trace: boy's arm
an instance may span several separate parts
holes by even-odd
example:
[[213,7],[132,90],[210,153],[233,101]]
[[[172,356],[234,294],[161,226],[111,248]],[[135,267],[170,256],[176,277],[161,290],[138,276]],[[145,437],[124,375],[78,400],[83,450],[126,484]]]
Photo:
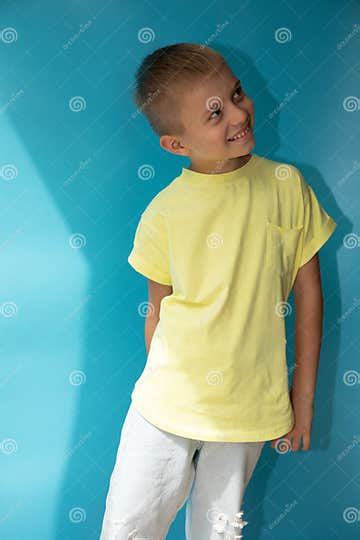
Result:
[[162,298],[169,295],[173,292],[172,286],[170,285],[161,284],[148,278],[148,301],[149,305],[145,322],[145,338],[146,352],[148,355],[153,334],[158,323],[159,319],[160,306]]
[[295,315],[295,370],[290,394],[295,417],[295,425],[293,431],[293,438],[292,449],[297,450],[300,445],[300,437],[303,437],[303,449],[307,450],[310,445],[311,426],[313,413],[313,407],[319,359],[321,347],[323,312],[323,300],[319,257],[317,253],[299,269],[294,285]]
[[313,407],[319,358],[320,354],[322,333],[323,303],[320,268],[318,252],[310,260],[299,268],[294,285],[295,307],[295,369],[290,396],[294,414],[294,425],[291,431],[282,437],[271,441],[271,446],[275,449],[279,440],[287,439],[290,443],[292,452],[300,449],[302,438],[302,450],[309,450],[313,415]]
[[312,404],[314,397],[318,364],[321,346],[322,332],[323,308],[323,300],[320,269],[320,264],[318,254],[316,254],[309,261],[300,268],[297,274],[294,286],[295,314],[295,370],[292,387],[292,397],[299,399],[303,402]]

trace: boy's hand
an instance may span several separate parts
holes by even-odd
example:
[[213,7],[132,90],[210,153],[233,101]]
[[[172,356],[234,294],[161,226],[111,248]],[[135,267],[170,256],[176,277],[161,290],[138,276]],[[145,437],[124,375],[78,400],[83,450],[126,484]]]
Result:
[[313,402],[305,399],[298,398],[294,399],[293,396],[291,399],[294,411],[295,421],[293,429],[281,438],[278,438],[271,441],[271,447],[276,449],[279,453],[284,453],[288,451],[298,451],[301,443],[301,437],[303,444],[303,451],[309,450],[310,446],[311,431],[313,415]]

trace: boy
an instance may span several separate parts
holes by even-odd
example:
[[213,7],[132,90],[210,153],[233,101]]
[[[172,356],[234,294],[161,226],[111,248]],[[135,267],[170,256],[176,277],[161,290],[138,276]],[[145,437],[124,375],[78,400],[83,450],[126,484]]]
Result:
[[[318,251],[334,231],[336,224],[319,203],[313,191],[296,167],[276,162],[250,153],[254,146],[254,105],[220,53],[201,45],[181,43],[161,48],[145,58],[137,74],[136,100],[159,137],[162,148],[177,155],[190,157],[190,165],[152,199],[141,215],[128,261],[140,273],[148,278],[149,306],[145,327],[147,360],[143,373],[136,383],[123,429],[107,498],[101,540],[140,538],[163,540],[179,510],[186,501],[186,540],[204,540],[240,538],[244,523],[240,510],[245,490],[266,441],[272,441],[272,448],[299,450],[301,436],[304,450],[309,449],[317,366],[320,349],[322,318],[322,297]],[[296,308],[296,367],[290,396],[285,351],[285,318],[290,306],[286,301],[294,285]]]

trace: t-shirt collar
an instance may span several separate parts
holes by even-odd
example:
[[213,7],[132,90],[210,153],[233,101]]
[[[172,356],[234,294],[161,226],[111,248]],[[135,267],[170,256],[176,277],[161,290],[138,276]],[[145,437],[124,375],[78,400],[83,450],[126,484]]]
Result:
[[257,154],[252,153],[250,159],[246,163],[246,164],[234,170],[222,173],[216,173],[210,174],[194,171],[186,167],[183,167],[179,178],[182,182],[193,184],[222,184],[236,181],[249,173],[253,168],[257,160]]

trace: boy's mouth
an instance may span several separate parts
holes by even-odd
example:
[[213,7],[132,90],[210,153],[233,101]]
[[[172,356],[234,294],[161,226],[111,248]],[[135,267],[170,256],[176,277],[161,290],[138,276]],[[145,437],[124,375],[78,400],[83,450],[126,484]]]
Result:
[[246,140],[251,131],[251,123],[250,118],[245,128],[239,131],[232,137],[227,139],[228,142],[234,142]]

